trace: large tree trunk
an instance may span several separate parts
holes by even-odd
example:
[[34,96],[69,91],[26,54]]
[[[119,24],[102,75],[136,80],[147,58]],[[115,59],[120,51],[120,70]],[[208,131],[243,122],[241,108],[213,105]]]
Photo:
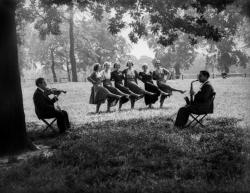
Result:
[[26,148],[29,144],[26,131],[25,116],[24,112],[21,86],[19,69],[18,64],[18,59],[17,44],[16,33],[15,16],[16,0],[2,0],[0,3],[0,24],[1,28],[0,33],[0,88],[1,92],[0,97],[0,120],[1,118],[0,127],[0,154],[15,152]]
[[174,67],[175,69],[176,79],[179,79],[181,74],[180,69],[180,64],[178,63],[176,63]]
[[51,60],[52,64],[51,65],[51,69],[53,77],[53,81],[56,82],[58,82],[55,70],[55,65],[54,54],[54,50],[52,49],[50,50],[51,54]]
[[70,65],[68,59],[66,59],[66,65],[67,69],[68,81],[71,82],[71,79],[69,65]]
[[73,4],[71,4],[70,7],[70,11],[69,28],[70,44],[70,61],[72,69],[72,80],[73,82],[77,82],[78,81],[77,74],[76,62],[74,50],[74,22],[73,18],[74,20],[74,15]]

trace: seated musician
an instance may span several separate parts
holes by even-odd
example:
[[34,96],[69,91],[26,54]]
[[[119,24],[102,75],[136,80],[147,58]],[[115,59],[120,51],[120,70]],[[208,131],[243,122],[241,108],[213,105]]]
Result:
[[[70,128],[70,125],[67,112],[63,110],[62,111],[59,107],[55,108],[54,103],[58,101],[58,95],[65,91],[58,90],[54,89],[48,89],[45,81],[44,78],[39,78],[36,80],[36,84],[37,88],[33,96],[33,99],[35,107],[35,111],[39,119],[46,119],[55,118],[57,119],[57,123],[60,133],[64,133],[66,130]],[[52,99],[48,96],[50,95],[55,95]]]
[[213,104],[211,104],[213,95],[214,94],[214,90],[212,86],[208,80],[210,76],[209,72],[205,71],[200,71],[200,73],[198,76],[198,80],[202,85],[199,92],[195,93],[192,88],[191,90],[190,88],[190,96],[194,96],[194,100],[190,99],[190,101],[186,99],[187,104],[186,106],[179,109],[175,123],[175,127],[179,128],[183,128],[186,124],[188,121],[189,116],[191,113],[198,114],[203,114],[212,113],[213,111]]

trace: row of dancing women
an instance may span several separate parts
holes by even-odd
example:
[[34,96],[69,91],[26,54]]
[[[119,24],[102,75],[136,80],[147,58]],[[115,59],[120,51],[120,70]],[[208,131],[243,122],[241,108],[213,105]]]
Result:
[[[120,66],[117,62],[113,66],[113,70],[111,70],[111,65],[109,62],[105,62],[103,66],[98,63],[94,64],[94,68],[92,74],[88,77],[88,81],[92,83],[93,87],[91,88],[90,103],[96,105],[96,113],[99,113],[100,107],[107,99],[107,112],[110,112],[111,107],[115,106],[119,103],[119,110],[122,110],[122,105],[130,101],[131,105],[131,109],[133,109],[137,100],[144,98],[145,103],[148,108],[153,108],[153,104],[160,100],[160,108],[162,108],[166,98],[171,96],[173,92],[178,92],[184,95],[185,91],[173,88],[166,84],[166,77],[170,72],[166,69],[161,66],[160,60],[156,60],[154,64],[155,69],[153,72],[149,71],[147,63],[142,65],[142,71],[138,73],[133,67],[134,67],[133,61],[128,61],[126,70],[120,71]],[[138,84],[138,79],[144,83],[144,88],[141,88]],[[155,80],[156,84],[152,81]]]

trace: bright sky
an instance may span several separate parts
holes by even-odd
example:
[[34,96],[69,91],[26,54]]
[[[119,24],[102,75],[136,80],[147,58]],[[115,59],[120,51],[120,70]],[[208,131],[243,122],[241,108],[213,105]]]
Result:
[[133,55],[137,57],[138,59],[142,56],[148,56],[154,58],[154,54],[153,52],[148,46],[147,42],[143,40],[138,40],[140,41],[136,44],[132,44],[131,56],[132,55]]
[[141,56],[146,56],[154,58],[154,53],[152,49],[150,49],[146,41],[142,39],[139,40],[137,44],[132,43],[129,38],[128,35],[130,31],[130,29],[128,28],[126,29],[124,29],[121,33],[121,35],[125,38],[127,42],[131,44],[132,47],[131,52],[130,54],[136,56],[138,60]]

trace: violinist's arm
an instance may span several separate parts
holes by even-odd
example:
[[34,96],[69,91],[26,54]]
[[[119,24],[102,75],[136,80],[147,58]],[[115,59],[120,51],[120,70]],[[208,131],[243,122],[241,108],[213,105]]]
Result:
[[47,109],[48,107],[52,109],[53,110],[54,108],[52,99],[51,101],[50,99],[51,103],[51,104],[45,101],[49,99],[45,98],[42,94],[38,94],[34,96],[34,102],[36,106],[40,109]]
[[53,103],[57,102],[58,101],[58,97],[56,96],[52,98],[51,101]]
[[[48,89],[44,92],[45,93],[43,94],[48,96],[47,99],[51,101],[50,102],[54,104],[54,103],[58,101],[58,96],[62,93],[58,92],[55,92],[57,91],[53,88],[54,89]],[[49,97],[50,95],[54,95],[54,97],[52,99]]]

